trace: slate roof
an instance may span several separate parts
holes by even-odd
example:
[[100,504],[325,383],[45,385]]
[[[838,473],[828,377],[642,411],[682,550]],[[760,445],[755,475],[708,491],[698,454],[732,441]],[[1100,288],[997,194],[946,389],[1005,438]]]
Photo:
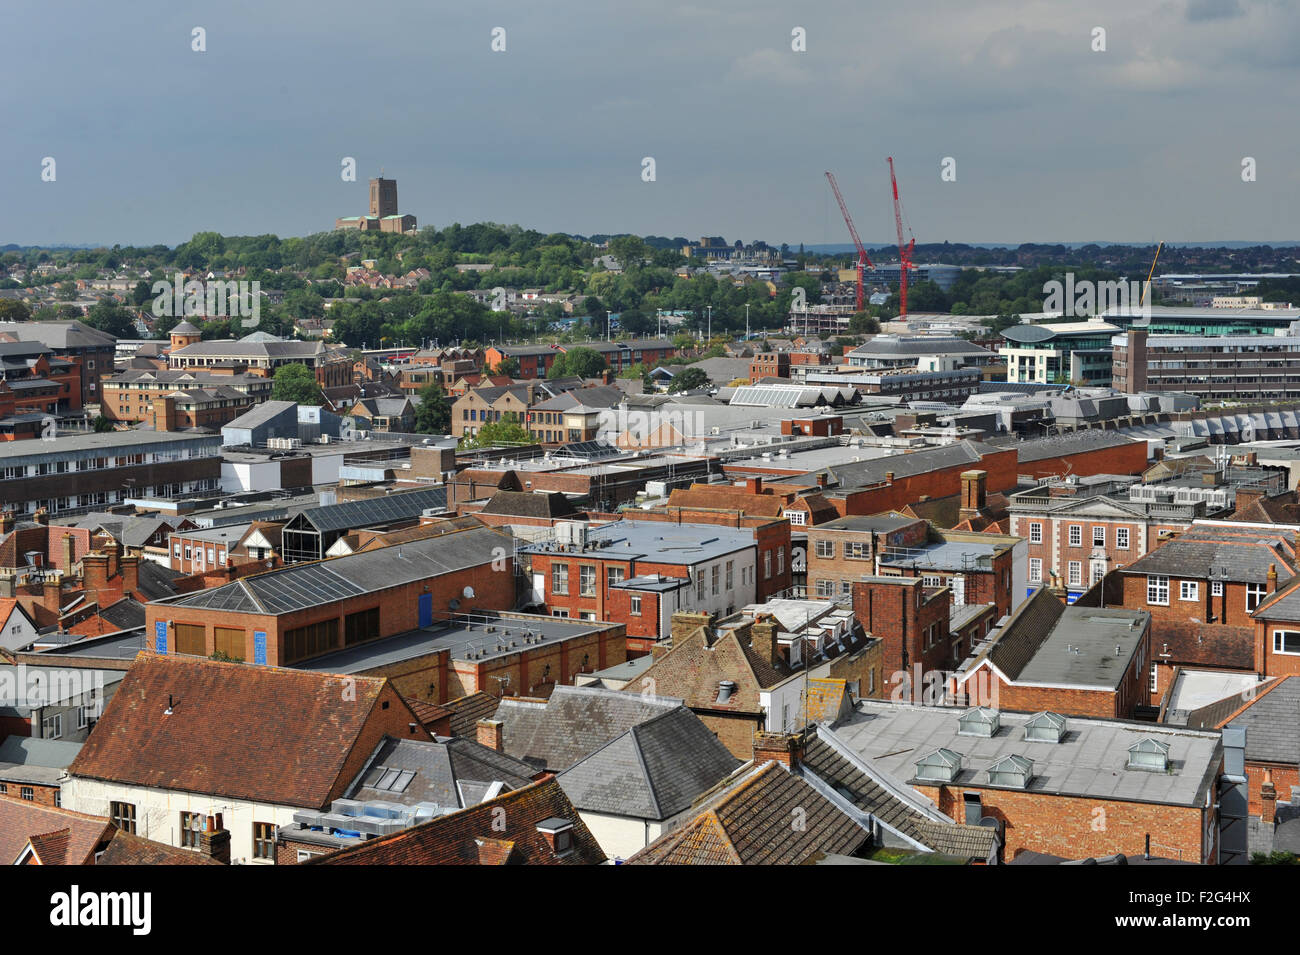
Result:
[[[817,854],[855,855],[869,839],[870,833],[809,784],[778,763],[770,762],[752,770],[703,806],[700,814],[630,857],[628,865],[798,865]],[[803,826],[791,825],[791,819],[802,819]]]
[[9,334],[24,342],[37,341],[51,348],[60,349],[89,347],[94,348],[115,347],[116,337],[86,325],[82,321],[64,321],[0,322],[0,335]]
[[[404,706],[385,680],[211,661],[205,658],[159,655],[145,651],[137,657],[69,771],[71,775],[129,785],[207,794],[311,809],[323,808],[352,781],[342,776],[345,764],[383,694],[393,705]],[[173,713],[166,714],[170,697]]]
[[481,719],[493,719],[500,703],[500,699],[485,692],[480,691],[442,704],[444,708],[451,711],[450,729],[453,736],[476,736],[476,723]]
[[578,687],[556,686],[547,701],[513,698],[502,698],[494,718],[503,723],[504,747],[506,752],[537,767],[557,772],[566,769],[634,726],[681,705],[682,700],[606,689],[592,686]]
[[379,548],[319,562],[292,565],[187,595],[172,602],[172,606],[224,610],[228,612],[262,615],[279,615],[318,606],[326,602],[371,593],[490,562],[494,549],[502,546],[503,535],[484,528],[457,531],[431,538]]
[[888,779],[862,761],[843,752],[824,737],[824,730],[806,739],[800,771],[810,772],[837,791],[864,812],[868,813],[885,825],[937,852],[974,857],[983,860],[991,858],[997,850],[997,832],[988,828],[954,823],[916,793],[907,789],[895,780]]
[[1021,441],[1011,446],[1017,450],[1018,461],[1023,464],[1054,458],[1059,456],[1123,446],[1138,443],[1133,439],[1115,432],[1093,429],[1087,429],[1070,433],[1035,439]]
[[1300,761],[1300,677],[1292,675],[1278,679],[1270,686],[1258,693],[1253,700],[1243,703],[1238,699],[1239,705],[1236,712],[1217,725],[1246,729],[1246,759],[1250,761],[1286,763],[1293,767]]
[[576,808],[588,812],[663,821],[690,807],[694,800],[730,774],[741,763],[691,711],[680,705],[631,728],[561,773],[557,779]]
[[1267,583],[1270,564],[1276,569],[1279,587],[1294,577],[1295,551],[1293,545],[1278,533],[1271,534],[1258,528],[1195,525],[1178,536],[1162,544],[1122,570],[1124,574],[1186,576],[1252,583]]
[[818,475],[825,474],[829,484],[833,484],[842,490],[885,483],[887,474],[893,474],[895,480],[943,469],[978,466],[984,455],[1001,450],[978,442],[964,440],[957,443],[930,449],[831,466],[794,477],[782,479],[783,484],[816,486]]
[[[468,798],[461,785],[468,783],[484,784],[474,790],[480,794],[491,783],[502,782],[507,791],[531,785],[536,771],[526,763],[465,738],[426,740],[385,737],[378,750],[350,789],[347,798],[366,801],[377,800],[413,805],[422,802],[431,802],[443,807],[461,808],[478,802],[479,798]],[[414,773],[399,791],[386,788],[381,784],[390,770]]]
[[502,490],[494,494],[482,509],[481,513],[540,518],[552,518],[572,515],[577,513],[567,497],[562,492],[537,493]]
[[[574,865],[603,863],[605,855],[554,778],[549,778],[498,797],[389,836],[378,838],[306,861],[308,865],[466,865],[491,864]],[[557,855],[537,826],[555,818],[572,822],[572,851]]]

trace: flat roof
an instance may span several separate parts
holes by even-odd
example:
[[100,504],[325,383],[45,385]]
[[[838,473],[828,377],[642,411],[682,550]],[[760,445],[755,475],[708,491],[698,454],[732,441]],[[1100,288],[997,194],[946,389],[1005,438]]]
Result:
[[520,549],[530,553],[564,553],[558,549],[568,546],[568,554],[580,554],[585,557],[619,560],[646,560],[658,563],[691,565],[714,559],[755,546],[752,530],[729,528],[712,524],[673,523],[656,521],[620,521],[587,528],[585,547],[578,551],[577,546],[547,541],[529,545]]
[[1016,682],[1117,688],[1126,674],[1146,630],[1146,612],[1071,606],[1067,607],[1044,641],[1022,669]]
[[880,557],[880,566],[959,571],[987,569],[991,558],[1007,547],[984,542],[968,541],[947,541],[928,544],[914,548],[883,548]]
[[[447,651],[453,661],[477,663],[554,645],[575,637],[608,629],[616,624],[528,614],[477,613],[470,615],[457,615],[427,627],[408,631],[361,645],[341,650],[293,665],[293,669],[342,674],[362,673],[379,667],[396,664],[436,652]],[[516,692],[526,692],[528,688],[516,688]]]
[[[999,731],[992,737],[966,736],[957,733],[963,709],[861,700],[851,715],[833,726],[833,734],[854,753],[900,779],[915,782],[916,761],[944,747],[962,757],[962,771],[950,786],[976,785],[993,789],[1009,787],[989,786],[986,770],[1004,756],[1020,755],[1034,762],[1028,792],[1188,807],[1203,807],[1216,781],[1222,753],[1220,733],[1167,727],[1157,724],[1069,717],[1064,739],[1056,743],[1025,741],[1023,727],[1032,714],[1001,711]],[[1167,744],[1170,773],[1127,769],[1129,747],[1148,738]]]
[[177,444],[210,444],[213,448],[213,457],[217,456],[221,437],[216,434],[201,434],[177,432],[137,431],[133,430],[68,435],[56,438],[52,441],[30,441],[7,442],[0,444],[0,459],[8,462],[16,459],[66,455],[70,453],[93,451],[110,451],[138,446]]
[[850,516],[810,526],[804,530],[824,530],[862,532],[885,533],[915,524],[921,519],[900,514],[882,513],[883,514]]

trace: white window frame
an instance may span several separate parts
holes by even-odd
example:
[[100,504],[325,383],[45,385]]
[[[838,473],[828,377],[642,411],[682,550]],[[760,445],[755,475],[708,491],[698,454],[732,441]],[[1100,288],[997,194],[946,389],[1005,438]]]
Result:
[[1116,549],[1121,550],[1128,550],[1130,546],[1130,530],[1126,527],[1118,527],[1116,530]]
[[[1275,630],[1273,633],[1273,652],[1277,654],[1290,655],[1300,655],[1300,631],[1288,630]],[[1284,649],[1285,643],[1285,637],[1289,637],[1296,638],[1296,649],[1292,650],[1288,650]]]
[[1249,583],[1246,586],[1245,608],[1248,613],[1253,611],[1258,608],[1267,595],[1267,584]]
[[1169,577],[1164,575],[1147,575],[1147,605],[1169,606]]
[[1029,527],[1029,542],[1032,544],[1041,544],[1043,539],[1042,531],[1043,527],[1042,522],[1030,522]]
[[638,616],[642,616],[642,609],[641,604],[642,598],[640,594],[632,594],[630,600],[630,607],[629,611],[630,615]]
[[1041,558],[1030,558],[1029,563],[1029,578],[1030,582],[1041,582],[1043,578],[1042,573],[1042,569],[1043,563]]
[[1068,546],[1075,547],[1082,547],[1082,525],[1069,525],[1068,532]]
[[806,512],[795,510],[785,510],[784,515],[792,526],[806,526],[806,521],[807,517]]
[[820,559],[830,559],[835,557],[835,545],[833,541],[825,540],[819,540],[815,542],[815,556]]
[[1106,527],[1103,525],[1094,525],[1092,529],[1092,541],[1094,547],[1106,547]]
[[1067,586],[1082,586],[1082,561],[1069,561],[1067,565]]
[[1211,596],[1218,597],[1223,596],[1224,590],[1223,580],[1215,580],[1211,582]]
[[1180,580],[1180,601],[1199,601],[1199,581]]

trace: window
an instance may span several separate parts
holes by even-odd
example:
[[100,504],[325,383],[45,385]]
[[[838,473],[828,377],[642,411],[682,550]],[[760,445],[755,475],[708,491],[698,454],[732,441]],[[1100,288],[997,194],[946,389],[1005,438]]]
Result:
[[715,564],[711,569],[711,589],[712,595],[717,596],[720,592],[720,572],[721,568]]
[[728,561],[726,564],[726,572],[725,585],[728,592],[731,592],[734,586],[734,561]]
[[85,729],[89,724],[89,714],[90,708],[87,706],[81,706],[77,708],[77,729]]
[[1185,601],[1195,601],[1199,599],[1199,583],[1196,581],[1185,581],[1180,581],[1180,600]]
[[832,541],[818,540],[815,545],[815,555],[819,558],[833,558],[835,554],[835,546]]
[[633,594],[630,599],[630,615],[640,616],[642,612],[642,597],[638,594]]
[[1129,549],[1129,540],[1130,532],[1128,527],[1118,527],[1115,532],[1116,540],[1116,549],[1125,550]]
[[54,714],[46,717],[42,720],[42,738],[49,739],[58,739],[62,737],[63,733],[63,729],[62,714]]
[[624,568],[618,567],[607,567],[607,587],[614,587],[623,582],[625,578],[625,572]]
[[566,609],[553,609],[551,616],[559,618],[569,618],[569,611]]
[[835,582],[831,580],[818,580],[816,583],[816,593],[818,597],[830,597],[834,596],[834,586]]
[[1081,546],[1082,540],[1082,525],[1069,525],[1068,538],[1069,546],[1073,547],[1077,547]]
[[328,620],[287,631],[281,639],[281,664],[320,654],[336,648],[338,635],[339,623],[337,617]]
[[922,586],[928,588],[939,588],[945,585],[942,577],[936,576],[922,576]]
[[1219,580],[1211,581],[1211,595],[1214,596],[1219,597],[1223,596],[1224,591],[1223,586],[1223,581]]
[[807,516],[805,512],[793,510],[786,510],[784,515],[792,526],[805,526]]
[[296,862],[301,863],[307,860],[318,856],[323,853],[313,852],[299,849],[296,854]]
[[274,859],[275,834],[275,825],[271,823],[259,822],[253,822],[253,857],[260,859]]
[[201,624],[188,624],[176,623],[173,628],[175,640],[174,652],[184,654],[200,656],[207,656],[205,626]]
[[771,578],[772,574],[772,555],[770,550],[764,552],[764,579],[767,580]]
[[1158,664],[1153,662],[1150,669],[1149,692],[1154,693],[1158,691]]
[[1099,546],[1104,547],[1106,542],[1106,530],[1105,526],[1098,526],[1094,525],[1092,529],[1092,538],[1093,546]]
[[698,600],[704,600],[706,596],[707,585],[703,569],[696,570],[696,583],[697,593],[696,595]]
[[845,546],[845,558],[849,559],[860,560],[870,559],[871,555],[870,542],[848,542]]
[[[345,624],[344,641],[346,646],[376,638],[380,635],[380,610],[378,606],[350,614],[345,617]],[[241,651],[243,634],[241,630]]]
[[1038,558],[1031,558],[1029,561],[1029,578],[1031,582],[1042,582],[1042,560]]
[[785,569],[785,554],[784,545],[778,547],[777,552],[777,564],[776,571],[778,575],[783,574]]
[[569,568],[567,564],[552,564],[552,593],[556,595],[568,595],[569,591]]
[[1275,653],[1300,655],[1300,632],[1294,631],[1278,631],[1273,632],[1273,648]]
[[1042,524],[1038,522],[1030,522],[1029,527],[1030,532],[1029,539],[1030,543],[1038,544],[1042,542]]
[[203,822],[199,813],[180,812],[180,839],[182,847],[198,848]]
[[129,834],[134,834],[136,830],[136,808],[134,804],[124,802],[112,801],[110,805],[110,820],[117,828]]
[[1246,612],[1253,612],[1259,605],[1266,594],[1266,585],[1262,584],[1246,584]]
[[32,787],[28,786],[20,786],[20,799],[28,801],[34,801],[34,791]]
[[847,596],[851,595],[852,591],[852,582],[849,580],[841,580],[841,594]]
[[579,583],[580,587],[580,596],[585,597],[594,597],[596,594],[596,567],[593,565],[580,565],[580,579]]
[[1067,569],[1068,576],[1067,580],[1068,586],[1080,586],[1082,582],[1082,563],[1079,561],[1069,561]]
[[1149,605],[1169,605],[1169,577],[1161,575],[1148,575],[1147,580],[1147,601]]

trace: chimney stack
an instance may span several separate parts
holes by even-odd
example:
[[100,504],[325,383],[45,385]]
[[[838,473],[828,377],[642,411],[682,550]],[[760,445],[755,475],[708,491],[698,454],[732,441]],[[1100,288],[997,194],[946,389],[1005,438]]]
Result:
[[92,551],[83,556],[82,562],[83,574],[83,587],[87,600],[99,601],[101,591],[108,590],[108,556],[102,553]]
[[134,596],[139,588],[139,580],[138,569],[139,559],[137,555],[128,553],[121,558],[122,590],[124,597]]
[[983,470],[972,470],[961,473],[962,493],[961,511],[966,515],[981,512],[986,508],[986,490],[987,472]]
[[775,666],[781,659],[777,637],[779,626],[774,617],[769,614],[762,614],[752,625],[750,630],[751,644],[759,658]]
[[1272,826],[1275,822],[1277,798],[1276,786],[1272,779],[1271,770],[1265,769],[1264,778],[1261,784],[1261,824]]
[[479,719],[476,724],[476,737],[478,743],[498,752],[504,752],[504,723],[500,721],[487,719]]
[[207,817],[205,829],[200,833],[199,842],[199,850],[205,855],[219,862],[229,865],[231,861],[231,834],[224,829],[222,814],[218,813]]
[[43,507],[37,509],[34,515],[34,520],[37,525],[48,526],[49,522],[49,513],[47,508]]
[[756,766],[771,761],[778,762],[788,768],[793,768],[802,760],[804,743],[802,734],[773,733],[760,731],[756,733],[753,742],[753,759]]
[[7,510],[0,513],[0,535],[6,535],[12,531],[15,523],[15,519],[12,511]]
[[1267,582],[1266,593],[1273,593],[1277,588],[1278,580],[1278,576],[1275,564],[1270,564],[1267,573]]
[[61,608],[61,589],[62,579],[60,573],[52,572],[45,576],[42,588],[42,602],[45,608],[58,615]]
[[62,552],[60,569],[65,577],[72,577],[75,564],[76,542],[72,534],[65,534],[62,540]]

